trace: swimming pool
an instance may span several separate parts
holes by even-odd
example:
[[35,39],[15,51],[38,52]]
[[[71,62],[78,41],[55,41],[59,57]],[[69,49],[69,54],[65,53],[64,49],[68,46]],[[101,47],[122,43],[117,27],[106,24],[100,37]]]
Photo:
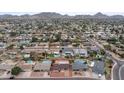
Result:
[[27,63],[32,64],[34,62],[32,60],[28,60]]

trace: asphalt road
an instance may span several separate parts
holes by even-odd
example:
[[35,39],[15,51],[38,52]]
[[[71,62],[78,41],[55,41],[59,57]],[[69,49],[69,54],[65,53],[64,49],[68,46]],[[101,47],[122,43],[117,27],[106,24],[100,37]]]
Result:
[[119,80],[119,70],[120,66],[117,64],[113,67],[112,72],[112,79],[115,80]]
[[119,69],[119,78],[120,80],[124,80],[124,65],[122,65]]

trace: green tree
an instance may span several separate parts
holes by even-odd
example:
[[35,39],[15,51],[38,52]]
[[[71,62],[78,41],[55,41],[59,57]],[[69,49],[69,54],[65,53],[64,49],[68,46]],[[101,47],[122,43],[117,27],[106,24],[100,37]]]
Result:
[[110,59],[108,59],[107,58],[106,63],[112,64],[114,62]]
[[10,36],[13,37],[17,35],[17,32],[10,32]]
[[100,53],[101,55],[105,55],[105,51],[102,49],[101,48]]
[[115,44],[118,40],[116,38],[112,37],[113,38],[106,40],[110,43]]
[[17,75],[23,70],[21,68],[16,66],[17,67],[12,68],[11,73],[13,75]]
[[21,45],[20,48],[22,51],[24,49],[23,45]]
[[9,51],[9,49],[13,49],[14,48],[14,44],[12,44],[6,47]]
[[104,48],[107,50],[111,50],[111,45],[104,45]]
[[121,36],[120,34],[119,40],[122,40],[123,38],[122,34]]
[[32,42],[37,42],[39,40],[35,37],[32,37]]

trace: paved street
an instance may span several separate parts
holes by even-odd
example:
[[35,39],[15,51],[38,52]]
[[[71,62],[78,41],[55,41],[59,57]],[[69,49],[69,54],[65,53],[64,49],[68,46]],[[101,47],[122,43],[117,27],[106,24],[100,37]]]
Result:
[[112,69],[112,80],[119,80],[119,69],[120,67],[117,63]]
[[124,80],[124,65],[122,65],[119,69],[119,78],[120,80]]

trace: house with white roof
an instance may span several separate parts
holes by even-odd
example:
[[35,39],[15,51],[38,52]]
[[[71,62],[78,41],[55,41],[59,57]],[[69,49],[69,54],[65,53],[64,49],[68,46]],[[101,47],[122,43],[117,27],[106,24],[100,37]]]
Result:
[[79,55],[84,57],[88,57],[88,53],[87,49],[80,49],[76,48],[78,49],[73,49],[75,55]]

